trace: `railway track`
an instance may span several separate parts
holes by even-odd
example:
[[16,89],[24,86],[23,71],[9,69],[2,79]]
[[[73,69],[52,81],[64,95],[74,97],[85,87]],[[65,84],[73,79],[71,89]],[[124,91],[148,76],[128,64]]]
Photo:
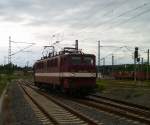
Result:
[[102,96],[98,94],[94,94],[90,96],[92,96],[98,98],[96,99],[101,99],[109,101],[116,103],[122,104],[128,106],[136,108],[143,110],[149,111],[150,113],[150,108],[148,107],[147,107],[140,105],[128,102],[119,100],[106,97]]
[[[56,98],[53,97],[42,92],[41,92],[28,84],[21,81],[19,85],[32,104],[33,107],[37,107],[38,112],[42,112],[40,113],[43,117],[44,115],[44,119],[46,122],[46,124],[65,124],[63,125],[72,124],[81,124],[85,125],[87,124],[92,125],[96,125],[100,124],[101,125],[101,123],[90,118],[81,113],[76,111],[72,108],[66,105]],[[43,119],[43,118],[39,118],[39,119]]]
[[[53,100],[57,105],[61,106],[70,112],[75,113],[76,115],[76,116],[81,117],[85,121],[91,118],[87,117],[83,117],[86,115],[81,114],[78,116],[78,114],[76,114],[75,110],[68,106],[64,104],[60,104],[60,101],[58,100],[63,100],[64,98],[70,100],[71,100],[76,103],[90,107],[97,110],[98,111],[103,111],[107,113],[113,114],[117,116],[131,120],[139,123],[147,124],[149,125],[150,123],[150,117],[149,119],[150,113],[150,109],[146,107],[138,105],[133,104],[131,103],[125,102],[118,100],[116,100],[104,97],[97,95],[95,95],[89,96],[83,99],[74,99],[61,96],[51,96],[48,94],[44,92],[38,91],[38,93],[42,93],[42,95],[48,99]],[[25,85],[30,86],[30,84],[27,80]],[[97,122],[96,122],[95,124],[101,124]],[[31,87],[34,89],[34,86]],[[92,118],[91,121],[93,121]],[[56,99],[57,97],[57,101]]]
[[83,101],[83,99],[81,100],[77,100],[78,102],[88,106],[94,107],[95,108],[101,110],[118,115],[122,117],[123,117],[133,120],[143,123],[144,123],[149,125],[150,123],[150,109],[146,107],[130,103],[121,101],[120,100],[116,100],[105,97],[104,97],[97,95],[92,95],[94,96],[90,96],[86,97]]

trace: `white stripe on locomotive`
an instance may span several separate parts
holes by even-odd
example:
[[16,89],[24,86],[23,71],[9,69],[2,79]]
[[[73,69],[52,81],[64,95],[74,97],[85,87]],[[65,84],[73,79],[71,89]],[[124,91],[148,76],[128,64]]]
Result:
[[73,73],[69,72],[64,72],[62,73],[35,73],[35,76],[45,76],[49,77],[47,76],[54,77],[96,77],[96,73],[81,73],[71,72]]

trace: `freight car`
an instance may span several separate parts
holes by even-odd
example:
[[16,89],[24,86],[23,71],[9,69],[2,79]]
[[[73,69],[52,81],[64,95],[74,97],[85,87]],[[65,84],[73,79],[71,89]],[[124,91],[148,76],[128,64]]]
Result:
[[52,54],[49,55],[49,56],[39,60],[35,62],[34,67],[34,81],[36,86],[41,87],[47,87],[52,88],[55,90],[59,90],[66,93],[82,93],[87,94],[91,92],[95,89],[96,83],[96,70],[95,59],[95,55],[91,54],[85,54],[75,48],[73,48],[65,47],[64,49],[57,54],[56,55]]
[[134,72],[124,71],[125,72],[121,71],[116,72],[118,71],[114,72],[113,71],[112,76],[116,79],[134,79]]
[[137,80],[145,80],[150,79],[150,73],[143,72],[137,71],[135,75],[134,72],[135,71],[121,71],[117,72],[113,72],[112,75],[115,79],[132,79],[133,80],[135,76]]

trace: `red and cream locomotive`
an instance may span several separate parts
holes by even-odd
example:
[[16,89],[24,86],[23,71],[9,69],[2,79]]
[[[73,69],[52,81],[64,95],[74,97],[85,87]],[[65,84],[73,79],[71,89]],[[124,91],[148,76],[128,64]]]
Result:
[[59,89],[64,92],[75,93],[77,92],[78,93],[82,92],[86,94],[94,90],[96,85],[96,70],[95,59],[95,55],[91,54],[85,54],[78,50],[79,49],[66,47],[61,51],[60,50],[59,54],[49,54],[49,56],[47,57],[42,58],[42,59],[35,62],[34,67],[34,81],[36,86],[41,87],[45,86],[50,87],[55,89]]

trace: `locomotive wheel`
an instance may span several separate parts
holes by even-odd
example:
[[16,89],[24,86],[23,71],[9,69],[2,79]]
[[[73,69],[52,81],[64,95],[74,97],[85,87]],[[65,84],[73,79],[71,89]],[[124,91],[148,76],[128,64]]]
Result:
[[64,93],[65,93],[65,90],[63,84],[61,84],[60,89],[61,92]]
[[37,82],[34,82],[34,85],[37,86]]

